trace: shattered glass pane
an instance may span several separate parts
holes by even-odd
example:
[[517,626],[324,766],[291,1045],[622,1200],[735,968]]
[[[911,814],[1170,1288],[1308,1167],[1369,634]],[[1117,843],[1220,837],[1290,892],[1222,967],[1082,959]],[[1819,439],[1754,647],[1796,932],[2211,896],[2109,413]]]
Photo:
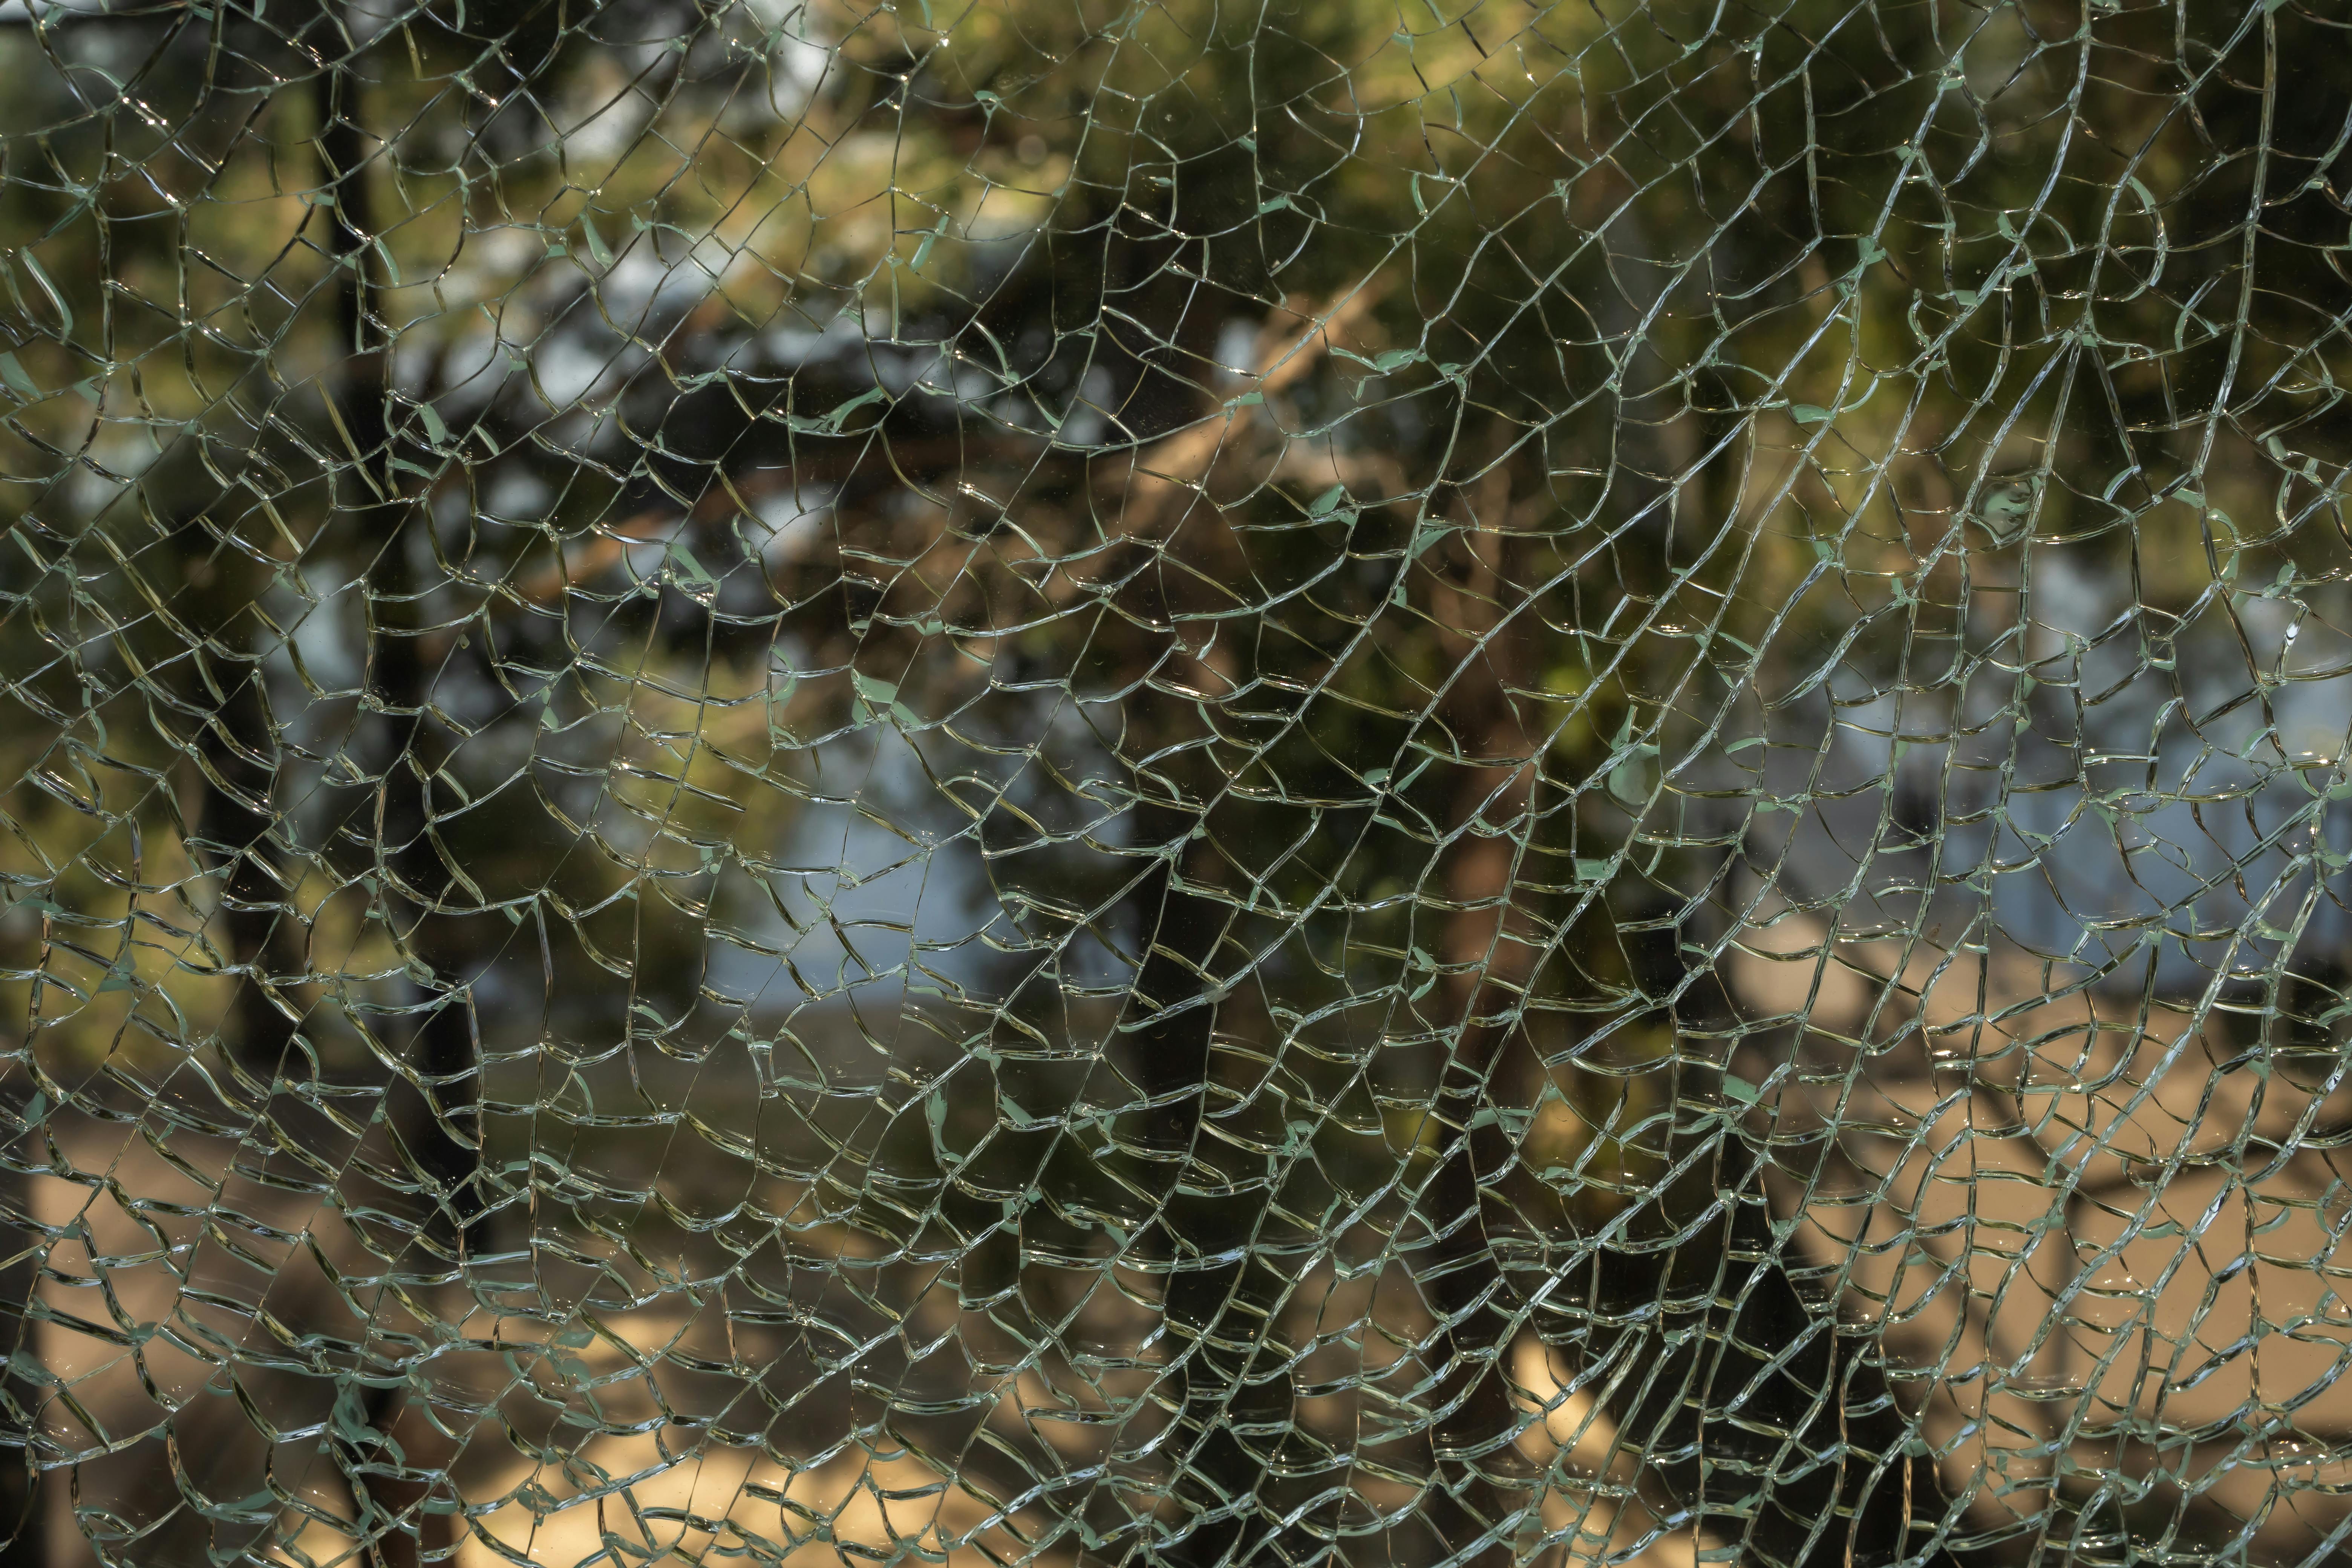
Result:
[[1227,7],[1203,0],[4,1],[0,75],[0,1521],[18,1564],[1319,1564],[1962,1565],[2352,1563],[2352,505],[2351,24],[2321,0],[1421,0]]

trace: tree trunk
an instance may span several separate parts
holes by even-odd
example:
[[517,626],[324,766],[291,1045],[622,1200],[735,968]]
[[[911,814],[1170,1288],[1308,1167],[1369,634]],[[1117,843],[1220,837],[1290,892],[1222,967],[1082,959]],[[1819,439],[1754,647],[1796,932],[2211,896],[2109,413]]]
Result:
[[0,1256],[12,1255],[0,1269],[0,1352],[9,1358],[0,1372],[0,1419],[15,1440],[0,1446],[0,1568],[49,1568],[52,1563],[47,1528],[47,1489],[37,1468],[33,1414],[41,1394],[37,1387],[15,1374],[16,1357],[38,1361],[31,1308],[37,1283],[40,1252],[37,1250],[31,1223],[31,1180],[16,1170],[14,1160],[0,1178]]
[[[1192,1089],[1195,1098],[1168,1105],[1151,1136],[1160,1146],[1195,1147],[1204,1109],[1217,1008],[1205,978],[1229,915],[1226,904],[1194,889],[1213,874],[1213,851],[1193,836],[1198,812],[1171,805],[1139,808],[1138,837],[1143,843],[1170,845],[1171,852],[1141,896],[1149,946],[1131,989],[1148,1008],[1134,1052],[1144,1092],[1154,1097]],[[1165,1561],[1191,1568],[1246,1562],[1268,1531],[1257,1507],[1263,1468],[1230,1429],[1244,1358],[1220,1352],[1211,1341],[1222,1311],[1249,1264],[1175,1269],[1168,1277],[1162,1310],[1171,1355],[1182,1358],[1172,1382],[1179,1436],[1169,1447],[1176,1469],[1167,1483],[1187,1515],[1188,1532],[1165,1552]],[[1189,1163],[1176,1167],[1175,1183],[1190,1178]]]
[[1523,683],[1507,624],[1508,469],[1497,467],[1460,510],[1471,562],[1465,590],[1451,594],[1449,651],[1454,668],[1439,711],[1463,764],[1447,826],[1457,835],[1442,857],[1439,888],[1448,913],[1442,944],[1450,1046],[1440,1067],[1433,1104],[1444,1152],[1415,1207],[1432,1237],[1414,1266],[1425,1303],[1439,1320],[1444,1357],[1433,1396],[1432,1519],[1453,1563],[1511,1563],[1520,1503],[1501,1482],[1500,1469],[1515,1461],[1516,1415],[1503,1372],[1513,1336],[1511,1301],[1493,1246],[1479,1172],[1504,1168],[1512,1152],[1491,1117],[1482,1128],[1478,1113],[1510,1093],[1498,1081],[1536,949],[1515,940],[1509,917],[1517,857],[1533,793],[1537,742],[1526,731],[1506,687]]
[[[338,526],[374,558],[365,576],[369,619],[367,687],[385,722],[362,754],[376,783],[373,842],[391,909],[409,905],[405,943],[415,964],[416,1024],[408,1046],[425,1091],[396,1076],[387,1086],[387,1122],[412,1173],[429,1185],[432,1212],[421,1223],[421,1238],[437,1234],[463,1266],[484,1241],[471,1016],[462,984],[454,981],[457,940],[442,910],[455,880],[429,835],[432,774],[443,758],[427,717],[433,676],[413,624],[424,584],[412,563],[408,529],[431,526],[426,509],[404,494],[392,462],[385,344],[376,320],[371,278],[373,238],[386,227],[375,209],[356,72],[331,70],[321,79],[319,146],[333,192],[333,251],[341,268],[334,324],[344,358],[336,408],[354,454],[337,495]],[[363,1531],[380,1531],[367,1551],[379,1568],[398,1568],[450,1556],[463,1532],[462,1515],[446,1514],[446,1529],[430,1530],[423,1505],[442,1474],[430,1463],[445,1447],[425,1420],[402,1421],[404,1384],[362,1385],[356,1421],[337,1453]]]

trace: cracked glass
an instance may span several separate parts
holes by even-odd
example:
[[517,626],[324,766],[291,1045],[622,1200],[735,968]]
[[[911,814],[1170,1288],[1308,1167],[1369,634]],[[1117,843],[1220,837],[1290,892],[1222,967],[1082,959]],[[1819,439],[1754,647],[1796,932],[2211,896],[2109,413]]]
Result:
[[4,0],[0,16],[0,1563],[625,1568],[667,1563],[1846,1568],[2352,1563],[2352,26],[2324,0]]

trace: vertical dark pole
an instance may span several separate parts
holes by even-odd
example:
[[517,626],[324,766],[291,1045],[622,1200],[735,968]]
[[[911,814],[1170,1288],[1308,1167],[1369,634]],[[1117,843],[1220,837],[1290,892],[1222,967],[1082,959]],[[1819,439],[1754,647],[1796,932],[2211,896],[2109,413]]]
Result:
[[346,510],[362,550],[374,557],[366,578],[370,616],[369,685],[389,720],[374,756],[383,807],[378,846],[415,910],[407,941],[435,976],[420,986],[417,1067],[436,1088],[440,1115],[427,1114],[402,1131],[412,1152],[441,1184],[445,1215],[464,1247],[480,1246],[485,1204],[478,1187],[479,1142],[451,1136],[452,1126],[471,1121],[478,1097],[470,1078],[477,1054],[460,972],[464,950],[446,907],[457,879],[431,838],[432,775],[445,756],[441,737],[428,720],[435,672],[425,656],[417,600],[429,585],[416,565],[414,531],[431,528],[429,511],[403,492],[391,461],[383,342],[374,311],[370,258],[383,226],[373,207],[366,134],[358,124],[357,81],[341,77],[341,92],[331,88],[320,146],[335,186],[335,252],[342,270],[339,332],[351,350],[342,379],[340,413],[359,456]]
[[[332,250],[337,265],[335,329],[343,357],[335,387],[336,407],[352,458],[336,498],[341,526],[370,564],[367,573],[369,688],[385,721],[365,760],[376,777],[375,846],[394,908],[409,905],[406,944],[432,976],[417,984],[412,1059],[430,1089],[422,1097],[398,1078],[387,1086],[389,1121],[406,1158],[431,1186],[435,1212],[423,1222],[467,1258],[484,1243],[472,1026],[462,986],[452,979],[460,963],[445,907],[456,880],[430,839],[431,776],[441,758],[428,714],[433,678],[415,624],[425,583],[413,562],[412,528],[429,528],[429,511],[404,492],[392,462],[384,334],[372,285],[373,252],[384,226],[373,198],[369,139],[362,126],[358,70],[348,64],[330,67],[320,78],[319,147],[332,194]],[[412,1525],[384,1529],[369,1553],[379,1568],[404,1568],[455,1548],[456,1515],[447,1541],[429,1542],[423,1505],[435,1477],[415,1435],[396,1460],[385,1440],[401,1412],[403,1386],[367,1387],[359,1402],[363,1430],[344,1459],[362,1521],[408,1514]],[[471,1123],[467,1138],[452,1130]]]
[[0,1352],[10,1357],[0,1379],[0,1568],[50,1568],[44,1489],[37,1469],[32,1415],[37,1402],[37,1390],[14,1372],[17,1356],[37,1359],[31,1306],[39,1271],[31,1212],[31,1182],[11,1158],[0,1180],[0,1255],[13,1255],[0,1270]]
[[[1143,842],[1184,847],[1174,850],[1143,893],[1145,953],[1132,991],[1152,1012],[1139,1034],[1138,1065],[1154,1096],[1188,1088],[1203,1091],[1198,1098],[1169,1104],[1160,1140],[1171,1147],[1196,1136],[1205,1096],[1217,1008],[1207,997],[1203,972],[1211,967],[1227,914],[1226,906],[1192,888],[1207,875],[1213,852],[1192,836],[1201,818],[1198,809],[1171,804],[1139,806],[1138,833]],[[1245,1562],[1265,1531],[1257,1517],[1261,1468],[1232,1431],[1229,1405],[1241,1382],[1239,1362],[1214,1351],[1210,1330],[1248,1268],[1244,1265],[1171,1271],[1162,1305],[1166,1329],[1173,1333],[1169,1354],[1183,1356],[1182,1370],[1174,1380],[1182,1438],[1171,1447],[1180,1470],[1169,1481],[1194,1524],[1164,1555],[1169,1562],[1192,1568]]]

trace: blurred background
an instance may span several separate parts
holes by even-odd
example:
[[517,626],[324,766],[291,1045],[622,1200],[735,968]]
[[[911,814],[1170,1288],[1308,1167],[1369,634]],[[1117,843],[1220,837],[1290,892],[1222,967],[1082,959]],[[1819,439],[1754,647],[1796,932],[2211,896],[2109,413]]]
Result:
[[2352,537],[2346,532],[2352,78],[2345,16],[2316,0],[1780,0],[1716,3],[656,0],[6,0],[0,24],[0,1515],[17,1564],[1467,1564],[2352,1563]]

